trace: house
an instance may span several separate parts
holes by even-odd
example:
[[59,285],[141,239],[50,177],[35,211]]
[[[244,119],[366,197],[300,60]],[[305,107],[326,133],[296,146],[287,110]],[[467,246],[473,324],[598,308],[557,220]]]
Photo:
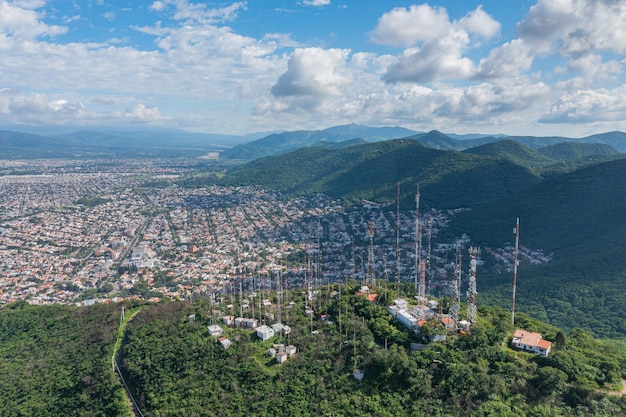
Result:
[[520,329],[515,331],[511,344],[513,347],[522,350],[535,353],[541,356],[547,357],[551,348],[551,342],[543,339],[541,334]]

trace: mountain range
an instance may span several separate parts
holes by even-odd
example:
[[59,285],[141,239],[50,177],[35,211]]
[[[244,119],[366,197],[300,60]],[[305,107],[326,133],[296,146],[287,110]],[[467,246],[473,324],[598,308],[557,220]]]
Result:
[[402,138],[410,139],[433,149],[461,151],[500,141],[505,138],[517,142],[535,150],[566,142],[585,144],[595,143],[608,145],[618,152],[626,153],[626,132],[609,132],[581,138],[520,136],[468,134],[445,134],[439,131],[419,132],[401,127],[371,127],[355,124],[350,124],[319,130],[308,130],[284,132],[254,133],[243,135],[231,135],[187,132],[179,129],[117,129],[95,128],[91,130],[63,128],[36,128],[12,127],[19,130],[0,130],[0,143],[5,158],[54,157],[83,157],[98,156],[107,157],[160,155],[166,151],[197,157],[208,152],[219,152],[222,158],[248,161],[268,156],[273,156],[312,146],[345,147],[366,142],[376,142]]

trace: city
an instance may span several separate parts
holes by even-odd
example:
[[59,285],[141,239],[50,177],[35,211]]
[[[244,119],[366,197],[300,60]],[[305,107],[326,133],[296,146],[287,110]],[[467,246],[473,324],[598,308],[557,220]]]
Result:
[[[1,161],[0,169],[14,173],[0,177],[0,304],[23,300],[32,304],[75,303],[82,305],[128,299],[184,299],[217,291],[230,291],[235,281],[241,278],[247,287],[279,270],[284,277],[286,285],[293,287],[304,286],[308,277],[318,283],[351,279],[364,280],[368,266],[369,224],[373,225],[374,268],[377,278],[390,282],[413,282],[416,278],[415,211],[396,211],[394,204],[381,205],[365,201],[359,206],[346,209],[339,202],[322,195],[294,198],[248,187],[229,187],[181,188],[176,181],[193,172],[196,166],[176,160],[130,160],[106,161],[40,160],[24,162]],[[419,215],[425,232],[421,246],[428,263],[428,288],[432,294],[449,294],[449,278],[454,269],[454,253],[457,247],[467,246],[469,239],[466,235],[450,243],[439,242],[435,237],[456,212],[430,210]],[[510,269],[513,261],[511,247],[484,249],[503,268]],[[534,263],[549,262],[550,256],[522,247],[520,254],[524,260]],[[397,213],[401,221],[396,228]]]

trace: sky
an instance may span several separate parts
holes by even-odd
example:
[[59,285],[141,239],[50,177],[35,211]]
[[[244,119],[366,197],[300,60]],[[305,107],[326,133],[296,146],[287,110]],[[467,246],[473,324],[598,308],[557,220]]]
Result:
[[449,133],[501,133],[513,135],[556,135],[578,137],[601,132],[626,129],[626,1],[622,0],[434,0],[430,2],[349,0],[250,0],[246,1],[134,0],[0,0],[0,126],[37,126],[174,128],[197,132],[232,134],[285,130],[312,130],[353,123],[375,126],[400,126],[420,131],[439,130]]

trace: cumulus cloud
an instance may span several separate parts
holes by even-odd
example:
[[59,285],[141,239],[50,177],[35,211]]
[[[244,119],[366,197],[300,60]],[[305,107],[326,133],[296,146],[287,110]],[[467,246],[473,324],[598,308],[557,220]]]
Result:
[[499,34],[501,25],[495,20],[479,6],[479,7],[462,18],[458,23],[458,27],[466,31],[466,32],[475,34],[485,39],[490,39]]
[[319,48],[301,48],[294,51],[289,60],[287,70],[278,80],[271,90],[272,94],[277,97],[286,96],[321,96],[336,95],[340,93],[342,85],[347,83],[348,79],[344,70],[345,64],[349,51],[337,49],[326,50]]
[[458,21],[450,21],[447,11],[443,8],[424,5],[412,6],[408,9],[398,7],[380,18],[372,36],[375,42],[386,44],[408,47],[389,68],[384,77],[385,81],[390,83],[403,82],[426,83],[440,80],[469,78],[475,71],[475,64],[463,54],[472,46],[474,36],[484,39],[490,39],[500,32],[500,24],[496,21],[480,7],[470,12]]
[[384,76],[384,80],[391,83],[398,82],[407,82],[426,83],[444,79],[456,79],[470,77],[474,71],[474,65],[470,59],[461,54],[468,41],[467,35],[462,32],[454,32],[443,38],[433,42],[429,42],[421,48],[406,49],[397,62],[392,65]]
[[41,21],[41,14],[36,11],[37,8],[43,6],[42,2],[37,1],[25,2],[14,2],[0,1],[0,33],[5,33],[12,37],[29,40],[44,36],[55,36],[67,32],[67,27],[46,24]]
[[622,1],[606,0],[538,0],[537,4],[533,6],[517,27],[520,37],[529,43],[541,53],[555,51],[570,57],[578,57],[596,50],[605,50],[617,53],[623,53],[626,48],[626,3]]
[[626,90],[623,86],[612,90],[605,89],[593,90],[582,90],[563,95],[550,109],[550,110],[541,117],[539,121],[545,123],[591,123],[599,121],[621,121],[626,119]]
[[408,8],[395,8],[391,11],[384,14],[378,21],[378,23],[372,34],[372,40],[377,43],[405,47],[414,46],[417,42],[437,39],[445,35],[449,30],[451,26],[446,9],[439,7],[434,8],[428,5],[425,4],[421,5],[413,5]]
[[444,103],[434,111],[438,116],[457,117],[467,120],[479,118],[485,120],[495,116],[517,113],[529,109],[540,100],[547,98],[550,91],[549,87],[543,83],[532,84],[525,80],[521,82],[509,82],[502,84],[483,83],[459,89]]
[[486,58],[481,59],[474,78],[479,79],[490,79],[506,77],[515,77],[530,69],[534,59],[534,53],[530,46],[519,39],[515,39],[491,50],[489,54]]

